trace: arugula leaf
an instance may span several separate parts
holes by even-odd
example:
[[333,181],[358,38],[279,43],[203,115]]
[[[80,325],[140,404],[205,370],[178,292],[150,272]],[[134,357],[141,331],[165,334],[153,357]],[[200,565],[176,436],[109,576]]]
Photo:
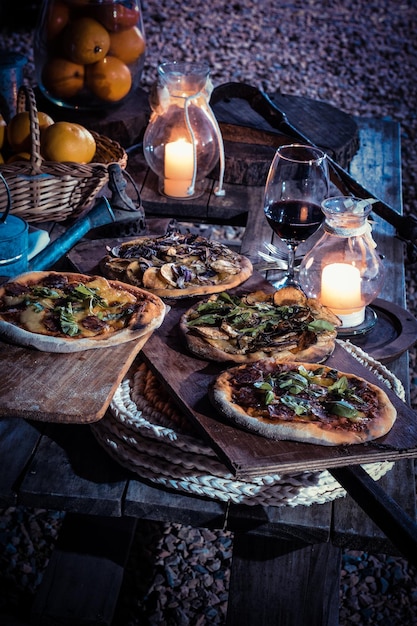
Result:
[[30,303],[30,302],[25,303],[28,305],[30,304],[33,307],[34,311],[38,313],[42,312],[45,308],[45,307],[42,303],[38,302],[34,302]]
[[352,418],[356,418],[362,414],[351,404],[343,400],[337,401],[328,401],[322,404],[327,412],[341,417]]
[[296,398],[288,394],[286,394],[280,398],[281,403],[289,407],[294,411],[296,415],[301,415],[309,413],[309,404],[307,400]]
[[234,296],[234,297],[226,292],[221,292],[218,296],[218,300],[222,300],[228,303],[232,304],[236,304],[241,301],[240,300],[237,296]]
[[31,289],[32,293],[38,297],[44,297],[46,298],[55,299],[59,298],[63,295],[53,289],[47,288],[49,287],[39,286],[35,286]]
[[194,326],[198,326],[200,325],[207,326],[205,325],[212,326],[218,325],[217,324],[219,317],[218,315],[210,314],[206,314],[194,319],[191,319],[187,321],[187,325],[191,327]]
[[285,377],[284,379],[280,381],[279,386],[282,389],[289,388],[289,391],[294,394],[298,394],[302,392],[307,389],[309,383],[307,379],[303,376],[299,374],[291,373],[290,375]]
[[70,336],[74,336],[78,334],[79,330],[78,325],[74,317],[71,303],[66,307],[59,307],[59,322],[63,333]]
[[308,330],[311,330],[315,332],[326,331],[333,331],[335,326],[326,320],[321,319],[317,319],[310,322],[309,322],[307,326]]
[[259,381],[254,383],[254,387],[261,390],[266,390],[268,391],[273,390],[273,386],[269,382],[265,381]]
[[275,395],[273,390],[273,386],[270,382],[263,380],[265,381],[259,381],[254,383],[254,387],[262,391],[265,391],[264,400],[264,404],[268,406],[268,405],[272,404],[275,400]]
[[273,403],[275,399],[275,393],[274,395],[273,391],[267,391],[267,392],[265,395],[264,401],[267,406]]
[[335,392],[339,394],[339,395],[343,395],[346,390],[348,389],[349,385],[348,380],[346,376],[342,376],[337,380],[329,387],[328,388],[329,392]]
[[94,306],[99,306],[103,308],[107,308],[107,303],[98,293],[96,289],[87,287],[87,286],[81,283],[73,290],[71,296],[73,299],[77,299],[81,301],[89,300],[89,309],[91,313]]
[[102,312],[98,312],[97,317],[103,321],[107,321],[118,320],[129,316],[134,312],[134,308],[127,308],[117,312],[113,313],[109,312],[105,314]]

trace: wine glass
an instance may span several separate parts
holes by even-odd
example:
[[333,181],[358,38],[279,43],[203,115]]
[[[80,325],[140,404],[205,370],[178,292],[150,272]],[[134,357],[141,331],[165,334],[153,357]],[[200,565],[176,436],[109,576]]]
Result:
[[318,148],[301,144],[282,145],[276,152],[270,167],[265,188],[263,209],[269,224],[273,230],[287,246],[288,252],[288,268],[284,277],[273,284],[276,289],[286,286],[295,286],[301,288],[294,275],[295,253],[299,244],[311,236],[319,227],[324,218],[320,203],[329,195],[329,178],[326,154]]

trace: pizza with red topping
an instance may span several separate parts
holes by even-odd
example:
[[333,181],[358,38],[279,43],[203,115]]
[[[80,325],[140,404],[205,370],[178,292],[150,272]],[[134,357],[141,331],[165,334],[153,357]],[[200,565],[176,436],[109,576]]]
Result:
[[271,358],[231,368],[225,371],[215,379],[209,393],[212,402],[220,414],[242,428],[275,440],[287,440],[331,446],[362,443],[382,437],[392,428],[397,415],[396,410],[384,390],[362,378],[323,365],[307,363],[283,363]]

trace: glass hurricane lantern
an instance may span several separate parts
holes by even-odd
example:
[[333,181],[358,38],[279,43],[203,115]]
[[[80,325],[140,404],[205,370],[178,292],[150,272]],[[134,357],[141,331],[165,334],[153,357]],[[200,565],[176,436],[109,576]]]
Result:
[[372,201],[346,196],[329,197],[323,201],[322,208],[325,218],[323,234],[303,259],[299,268],[299,279],[302,287],[308,297],[317,298],[321,303],[329,308],[343,321],[338,334],[345,335],[362,334],[369,331],[376,323],[376,315],[368,306],[379,294],[383,285],[384,271],[382,261],[376,250],[376,244],[372,237],[371,226],[368,217],[372,209]]
[[220,158],[220,179],[215,191],[215,195],[225,195],[222,186],[224,171],[224,149],[220,129],[209,103],[212,87],[208,66],[204,63],[168,62],[160,65],[158,69],[158,78],[151,92],[151,102],[152,114],[144,135],[144,155],[149,167],[158,175],[158,189],[161,194],[172,198],[187,199],[198,197],[205,191],[205,179],[217,164]]

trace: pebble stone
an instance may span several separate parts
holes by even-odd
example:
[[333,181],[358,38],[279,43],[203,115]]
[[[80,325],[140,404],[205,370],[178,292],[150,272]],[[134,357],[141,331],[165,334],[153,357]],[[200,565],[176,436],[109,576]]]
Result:
[[[417,80],[417,5],[414,0],[340,0],[336,3],[329,0],[293,0],[283,3],[266,0],[238,0],[231,2],[197,0],[181,3],[170,0],[142,0],[148,51],[142,82],[147,89],[156,78],[156,65],[165,60],[209,61],[214,85],[230,81],[248,82],[270,93],[276,91],[323,100],[353,115],[383,118],[401,123],[404,212],[417,215]],[[192,626],[221,625],[225,623],[233,534],[228,532],[140,521],[116,616],[113,626]],[[417,570],[402,557],[344,549],[340,585],[340,625],[399,626],[417,624]],[[23,616],[40,582],[57,537],[64,513],[13,507],[0,510],[0,622],[6,624],[1,615]],[[28,56],[27,76],[33,75],[33,57],[29,44],[31,34],[1,32],[2,43],[17,51],[23,50]],[[417,315],[417,296],[414,265],[406,268],[408,308],[413,315]],[[417,373],[416,352],[414,346],[410,351],[411,403],[417,409]],[[217,232],[232,242],[239,234],[233,228]]]

